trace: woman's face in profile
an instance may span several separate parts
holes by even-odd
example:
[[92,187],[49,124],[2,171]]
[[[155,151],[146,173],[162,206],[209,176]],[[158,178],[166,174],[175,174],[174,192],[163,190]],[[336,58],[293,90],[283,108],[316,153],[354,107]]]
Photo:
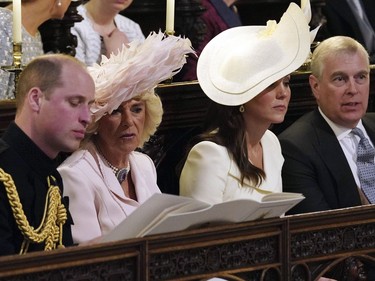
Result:
[[99,120],[98,133],[98,137],[100,138],[101,144],[112,150],[117,150],[128,154],[135,150],[139,146],[141,139],[143,133],[146,115],[146,107],[144,101],[137,99],[132,99],[124,102],[115,110],[110,114],[105,115]]
[[290,100],[291,92],[289,85],[290,79],[290,75],[278,80],[269,86],[258,95],[244,105],[245,109],[244,116],[245,120],[249,118],[258,122],[262,122],[270,125],[279,123],[283,122],[288,106]]

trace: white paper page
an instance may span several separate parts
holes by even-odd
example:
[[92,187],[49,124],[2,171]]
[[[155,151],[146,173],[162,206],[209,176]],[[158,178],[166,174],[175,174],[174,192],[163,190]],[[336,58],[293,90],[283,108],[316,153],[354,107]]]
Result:
[[264,202],[273,201],[277,201],[293,199],[302,198],[303,200],[304,196],[300,193],[282,192],[278,193],[271,193],[264,196],[261,201]]
[[208,204],[189,198],[185,197],[167,194],[155,194],[134,211],[122,222],[109,233],[102,238],[101,241],[102,242],[116,241],[125,239],[134,238],[146,227],[155,220],[155,218],[166,210],[170,212],[171,211],[180,208],[186,204],[190,204],[193,206],[197,204],[199,205],[203,204],[209,206]]

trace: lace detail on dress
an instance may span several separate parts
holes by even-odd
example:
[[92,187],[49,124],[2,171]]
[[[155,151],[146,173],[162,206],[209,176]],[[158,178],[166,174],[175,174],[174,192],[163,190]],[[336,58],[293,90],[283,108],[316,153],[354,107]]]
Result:
[[[5,8],[0,8],[0,62],[1,66],[8,66],[12,65],[13,60],[12,53],[13,55],[12,34],[12,11]],[[22,30],[22,64],[25,65],[34,58],[43,54],[43,47],[41,37],[39,33],[35,36],[31,36],[23,27]],[[0,69],[0,100],[7,99],[14,99],[14,74]]]

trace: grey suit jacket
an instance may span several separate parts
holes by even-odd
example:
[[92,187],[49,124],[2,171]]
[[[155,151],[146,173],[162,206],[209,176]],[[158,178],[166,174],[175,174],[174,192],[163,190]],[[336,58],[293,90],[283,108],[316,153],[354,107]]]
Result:
[[[288,213],[301,213],[341,208],[361,205],[361,202],[357,186],[343,151],[334,133],[317,109],[302,117],[283,132],[279,136],[285,161],[282,171],[283,187],[284,191],[303,193],[306,198]],[[375,113],[368,113],[362,120],[364,126],[373,143],[375,142]]]

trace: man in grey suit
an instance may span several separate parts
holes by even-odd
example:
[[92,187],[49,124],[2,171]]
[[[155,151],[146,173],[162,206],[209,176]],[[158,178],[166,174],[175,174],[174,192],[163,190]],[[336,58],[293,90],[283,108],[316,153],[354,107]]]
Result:
[[309,78],[310,86],[318,104],[318,108],[302,117],[283,132],[279,136],[285,161],[282,173],[284,191],[297,192],[303,193],[306,198],[294,208],[289,213],[301,213],[326,210],[361,205],[369,203],[361,187],[356,161],[359,139],[351,130],[356,127],[360,128],[373,146],[375,142],[375,114],[366,114],[369,95],[370,73],[368,53],[362,45],[352,38],[343,36],[336,36],[325,40],[315,49],[312,58],[311,67],[312,73]]

